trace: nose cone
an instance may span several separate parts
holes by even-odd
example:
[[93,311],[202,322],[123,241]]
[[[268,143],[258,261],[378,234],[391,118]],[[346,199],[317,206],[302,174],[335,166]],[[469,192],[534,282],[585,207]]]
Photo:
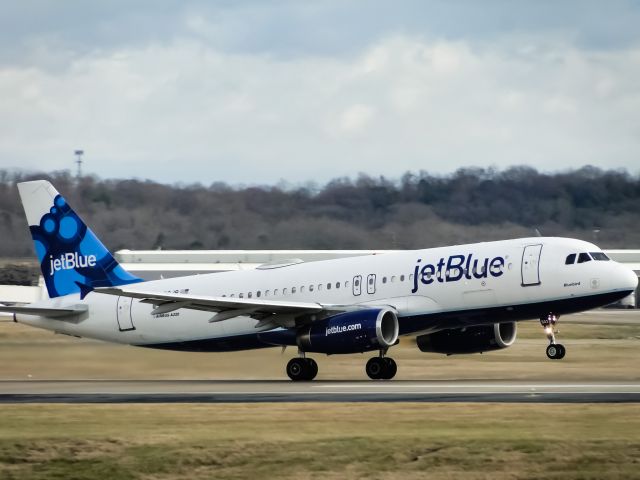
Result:
[[624,266],[620,266],[620,272],[618,275],[618,281],[620,285],[619,289],[624,290],[635,291],[638,285],[638,277],[636,273],[632,270]]

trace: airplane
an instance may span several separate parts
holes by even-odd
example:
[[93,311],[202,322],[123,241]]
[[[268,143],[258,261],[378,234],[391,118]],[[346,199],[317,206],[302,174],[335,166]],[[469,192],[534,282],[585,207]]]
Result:
[[389,380],[397,374],[397,363],[387,354],[401,336],[413,336],[420,351],[447,354],[472,354],[508,348],[516,341],[517,321],[539,320],[549,341],[545,354],[554,361],[564,358],[567,349],[556,341],[555,326],[560,316],[610,304],[634,292],[639,280],[633,271],[611,260],[596,245],[580,240],[550,237],[535,237],[309,262],[297,260],[260,265],[256,270],[194,275],[146,282],[124,270],[49,181],[37,180],[17,184],[48,293],[49,299],[22,306],[0,306],[0,312],[12,312],[14,321],[68,335],[151,348],[183,351],[216,352],[290,346],[298,348],[298,356],[288,362],[285,373],[294,381],[314,380],[319,366],[309,353],[330,355],[375,352],[365,365],[366,374],[373,380]]

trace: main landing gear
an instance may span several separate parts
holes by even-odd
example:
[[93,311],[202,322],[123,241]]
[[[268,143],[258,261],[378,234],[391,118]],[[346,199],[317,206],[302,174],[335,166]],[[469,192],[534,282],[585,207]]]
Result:
[[555,326],[558,321],[558,317],[550,312],[547,316],[540,318],[540,322],[549,341],[549,345],[547,346],[546,353],[549,359],[556,360],[564,358],[566,351],[565,347],[562,344],[556,343],[555,333],[558,331],[554,331]]
[[374,380],[379,379],[390,380],[397,374],[397,364],[391,357],[385,357],[386,350],[380,350],[380,356],[369,359],[366,365],[366,372],[369,377]]
[[314,379],[318,372],[318,366],[316,361],[310,358],[304,357],[304,352],[300,352],[300,357],[291,359],[288,363],[286,368],[287,374],[292,381],[310,381]]
[[[291,359],[288,363],[286,369],[287,374],[292,381],[311,381],[317,376],[318,370],[318,366],[316,361],[310,358],[306,358],[304,351],[299,351],[299,357]],[[372,379],[390,380],[397,374],[397,363],[391,358],[385,356],[387,350],[381,350],[379,356],[369,359],[366,365],[366,373]]]

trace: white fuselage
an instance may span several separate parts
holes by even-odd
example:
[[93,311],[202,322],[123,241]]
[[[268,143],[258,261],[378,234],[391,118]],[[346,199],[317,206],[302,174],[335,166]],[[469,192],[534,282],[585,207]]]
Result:
[[[142,283],[130,287],[151,291],[234,298],[312,302],[325,305],[360,306],[390,306],[397,311],[402,335],[470,325],[537,318],[551,311],[560,314],[584,310],[605,304],[620,298],[634,289],[638,279],[631,271],[613,261],[591,261],[566,265],[567,255],[601,251],[595,245],[578,240],[542,237],[499,241],[296,264],[274,268],[190,276]],[[242,315],[219,322],[209,322],[216,313],[183,309],[152,315],[153,306],[128,297],[118,297],[92,292],[82,300],[77,293],[40,303],[57,307],[87,304],[89,309],[72,320],[58,320],[27,315],[16,315],[17,321],[67,334],[151,347],[184,349],[191,342],[204,340],[220,341],[220,349],[231,350],[263,346],[255,338],[260,331],[274,327],[266,325],[256,329],[258,321]]]

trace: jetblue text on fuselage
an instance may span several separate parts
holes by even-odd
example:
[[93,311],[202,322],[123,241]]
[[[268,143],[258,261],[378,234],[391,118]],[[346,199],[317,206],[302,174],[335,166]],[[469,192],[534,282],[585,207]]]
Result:
[[65,254],[61,254],[59,258],[53,258],[53,256],[49,256],[50,270],[50,276],[54,275],[55,272],[62,270],[69,270],[79,268],[93,267],[96,265],[97,259],[95,255],[90,255],[86,256],[80,255],[76,252],[70,252]]
[[489,274],[493,277],[497,277],[502,276],[505,263],[505,259],[500,256],[492,258],[485,258],[481,260],[477,258],[473,258],[473,254],[466,255],[452,255],[447,258],[440,258],[438,262],[433,264],[428,263],[422,264],[422,259],[418,259],[413,274],[413,286],[412,293],[416,293],[420,284],[428,285],[434,282],[455,282],[465,278],[468,280],[487,278]]

